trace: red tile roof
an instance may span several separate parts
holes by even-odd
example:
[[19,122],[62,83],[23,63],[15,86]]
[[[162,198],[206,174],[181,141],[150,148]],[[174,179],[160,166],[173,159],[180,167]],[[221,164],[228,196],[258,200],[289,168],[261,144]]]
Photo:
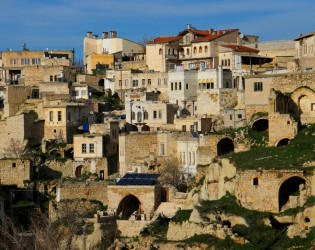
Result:
[[241,45],[221,45],[221,46],[233,49],[234,50],[240,52],[258,52],[260,51],[249,47],[248,47]]
[[180,39],[183,37],[177,36],[175,37],[159,37],[152,40],[148,42],[148,44],[163,43],[175,41]]
[[200,35],[204,35],[205,36],[209,35],[209,31],[207,30],[197,30],[192,29],[188,30],[195,34]]
[[228,30],[221,30],[213,31],[212,34],[207,35],[207,36],[196,39],[193,41],[191,42],[199,42],[206,41],[210,41],[214,39],[229,33],[236,31],[238,31],[238,29],[230,29]]

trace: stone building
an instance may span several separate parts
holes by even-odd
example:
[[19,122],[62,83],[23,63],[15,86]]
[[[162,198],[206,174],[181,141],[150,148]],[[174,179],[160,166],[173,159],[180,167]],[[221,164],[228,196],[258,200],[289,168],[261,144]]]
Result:
[[[44,133],[44,121],[38,120],[40,121],[35,121],[34,115],[22,113],[22,114],[14,116],[8,117],[4,120],[0,122],[0,135],[2,139],[2,143],[0,145],[0,155],[3,157],[11,157],[7,151],[12,151],[11,147],[15,146],[23,151],[26,146],[30,146],[35,145],[41,143]],[[11,152],[17,154],[22,152]]]
[[308,71],[313,71],[315,68],[315,49],[314,51],[315,43],[315,32],[313,32],[303,35],[302,34],[295,39],[296,58],[298,58],[298,66],[299,70],[303,72]]
[[20,77],[23,77],[24,73],[24,69],[31,68],[38,68],[39,66],[48,65],[71,66],[72,64],[73,51],[69,50],[65,51],[57,50],[51,51],[45,50],[47,51],[33,51],[29,50],[24,47],[23,51],[10,51],[12,50],[2,52],[2,71],[4,75],[1,77],[6,83],[11,84],[17,84]]
[[0,161],[0,174],[1,184],[10,185],[16,185],[19,187],[24,187],[24,185],[23,181],[26,180],[31,180],[33,177],[33,166],[31,161],[26,159],[12,159],[8,160],[2,159]]
[[88,105],[80,103],[61,103],[58,105],[49,105],[44,107],[45,121],[45,140],[60,140],[67,143],[73,143],[73,135],[77,133],[77,128],[85,123],[90,123],[93,118],[91,117],[90,113],[90,109]]

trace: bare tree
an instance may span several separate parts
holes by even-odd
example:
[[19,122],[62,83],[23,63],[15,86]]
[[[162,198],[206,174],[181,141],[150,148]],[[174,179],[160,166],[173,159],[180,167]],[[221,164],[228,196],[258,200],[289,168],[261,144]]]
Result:
[[178,160],[177,157],[173,156],[171,156],[161,161],[160,166],[158,170],[161,175],[159,179],[162,184],[170,184],[178,188],[180,183],[182,179],[183,174]]
[[11,139],[8,145],[4,150],[3,152],[3,156],[9,158],[18,158],[25,154],[27,150],[27,141],[23,141],[16,139],[11,138]]

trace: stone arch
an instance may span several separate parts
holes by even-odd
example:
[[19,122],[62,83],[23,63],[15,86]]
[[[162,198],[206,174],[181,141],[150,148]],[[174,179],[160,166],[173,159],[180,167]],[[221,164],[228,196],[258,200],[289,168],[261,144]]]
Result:
[[82,167],[84,166],[80,165],[76,167],[75,170],[75,176],[77,177],[81,176],[82,172]]
[[295,119],[299,120],[302,124],[306,123],[307,119],[310,115],[311,108],[311,104],[315,99],[315,91],[309,88],[305,87],[299,87],[290,96],[292,101],[291,104],[291,110],[295,118]]
[[291,139],[286,138],[282,138],[284,139],[279,140],[277,144],[276,145],[277,147],[282,146],[288,145],[288,144],[290,140]]
[[258,132],[260,132],[268,130],[269,126],[269,122],[268,119],[262,118],[263,119],[259,119],[253,122],[252,127],[252,129]]
[[147,125],[143,125],[141,129],[141,131],[150,131],[150,127]]
[[141,209],[141,203],[139,199],[135,196],[131,194],[130,194],[126,196],[120,201],[117,211],[117,214],[119,218],[123,220],[128,220],[134,213],[136,218],[136,219],[140,219]]
[[300,185],[303,184],[305,185],[306,183],[305,179],[302,178],[297,176],[292,176],[283,181],[279,188],[278,200],[279,202],[279,210],[280,212],[283,207],[289,200],[290,195],[291,195],[296,192],[300,191]]
[[222,139],[217,143],[217,154],[218,156],[226,154],[232,152],[234,152],[234,145],[233,140],[227,137]]
[[103,78],[98,81],[98,86],[104,87],[104,79]]

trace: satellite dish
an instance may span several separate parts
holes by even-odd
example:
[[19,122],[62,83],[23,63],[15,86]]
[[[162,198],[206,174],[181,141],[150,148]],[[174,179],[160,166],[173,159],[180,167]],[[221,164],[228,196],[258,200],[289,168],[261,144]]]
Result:
[[92,111],[90,111],[90,115],[93,115],[94,112]]
[[243,37],[244,39],[244,34],[240,33],[239,37],[242,39]]

